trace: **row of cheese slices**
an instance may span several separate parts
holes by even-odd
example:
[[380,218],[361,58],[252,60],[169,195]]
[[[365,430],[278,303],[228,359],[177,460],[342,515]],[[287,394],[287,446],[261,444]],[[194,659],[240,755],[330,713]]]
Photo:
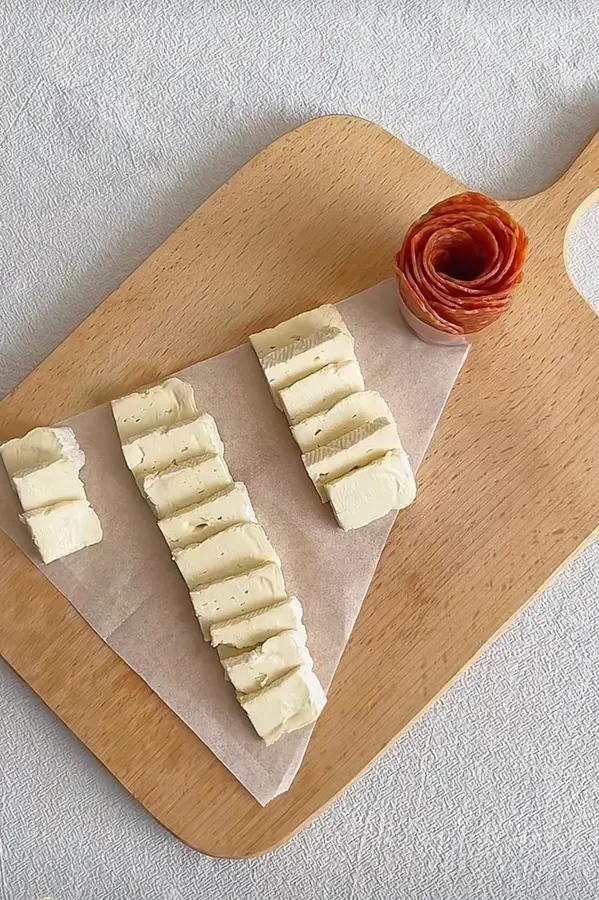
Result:
[[367,390],[354,351],[354,340],[335,306],[326,305],[297,316],[279,325],[251,336],[250,340],[266,376],[275,404],[286,414],[293,435],[302,453],[303,463],[323,502],[330,502],[339,525],[346,530],[362,527],[394,510],[408,506],[415,498],[416,486],[409,460],[400,442],[395,421],[385,401],[376,391]]
[[23,511],[19,517],[28,529],[44,563],[48,563],[90,545],[98,543],[102,538],[102,530],[98,517],[89,504],[80,474],[86,458],[71,429],[66,427],[50,428],[40,427],[32,430],[23,437],[8,441],[0,446],[0,454]]
[[174,377],[160,385],[113,401],[112,408],[126,462],[157,517],[160,530],[187,585],[204,638],[217,647],[226,675],[235,687],[239,701],[260,736],[268,743],[315,720],[325,703],[325,695],[313,671],[298,599],[287,595],[280,560],[257,520],[244,483],[233,481],[223,455],[224,447],[212,416],[198,413],[192,386]]

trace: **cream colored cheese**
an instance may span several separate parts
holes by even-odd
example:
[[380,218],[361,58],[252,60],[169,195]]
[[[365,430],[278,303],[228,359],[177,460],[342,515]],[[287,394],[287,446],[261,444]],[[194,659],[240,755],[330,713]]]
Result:
[[264,688],[254,693],[238,695],[239,702],[247,714],[255,729],[268,746],[282,736],[314,722],[320,714],[326,703],[326,696],[314,672],[309,668],[302,666],[293,670]]
[[318,308],[307,311],[285,321],[274,327],[250,336],[250,341],[259,359],[273,351],[302,339],[321,328],[326,327],[336,328],[351,336],[341,316],[334,305],[324,305]]
[[232,483],[232,479],[223,457],[218,455],[207,455],[186,460],[180,464],[174,464],[157,473],[147,475],[143,478],[142,485],[143,492],[152,506],[158,518],[164,518],[183,508],[199,502]]
[[122,442],[155,429],[169,426],[179,421],[193,418],[198,415],[192,386],[178,378],[169,378],[162,383],[143,391],[134,393],[112,401],[112,409],[118,432]]
[[71,459],[61,458],[34,468],[16,473],[12,480],[22,508],[26,512],[63,501],[80,500],[86,500],[84,487],[79,477],[79,471],[78,464]]
[[329,364],[355,359],[353,351],[353,341],[347,333],[337,328],[325,326],[305,337],[270,352],[260,360],[269,385],[274,393],[286,387]]
[[234,618],[257,609],[267,607],[286,598],[286,591],[282,573],[278,564],[271,562],[238,575],[226,578],[211,584],[201,586],[191,592],[191,599],[205,638],[210,639],[210,625],[216,622]]
[[187,507],[171,516],[159,520],[158,525],[170,548],[181,548],[193,543],[197,543],[226,528],[235,523],[255,522],[256,518],[245,485],[239,481],[210,496],[202,503]]
[[210,626],[210,636],[213,647],[224,644],[239,648],[251,648],[273,636],[283,631],[299,629],[301,625],[302,609],[298,599],[293,596],[268,607],[252,611],[240,616],[219,622]]
[[87,502],[83,500],[61,502],[47,507],[23,513],[19,518],[27,527],[44,563],[48,563],[99,542],[102,538],[102,529],[97,515]]
[[183,421],[167,426],[163,426],[133,438],[123,443],[122,449],[127,465],[137,478],[166,468],[176,462],[180,463],[190,458],[213,454],[221,454],[225,451],[212,415],[204,413],[191,420]]
[[207,538],[200,543],[191,544],[184,548],[173,550],[173,558],[190,589],[253,569],[266,562],[273,562],[280,566],[280,560],[271,545],[262,527],[256,523],[245,523],[234,525]]
[[329,364],[283,389],[279,393],[280,403],[290,423],[294,425],[303,419],[329,408],[348,395],[364,389],[364,383],[357,360]]
[[281,677],[291,670],[302,665],[312,669],[312,661],[306,646],[306,638],[305,629],[301,631],[286,631],[272,637],[252,650],[220,658],[228,679],[239,693],[249,693],[257,691]]
[[33,429],[23,437],[10,440],[0,446],[0,453],[9,476],[13,476],[18,472],[35,468],[64,458],[73,462],[79,472],[85,462],[85,456],[79,445],[71,428],[67,427],[39,427]]
[[389,450],[400,449],[401,447],[395,423],[386,418],[381,417],[341,436],[328,444],[303,455],[303,462],[323,501],[328,500],[324,486],[329,482],[342,476],[354,468],[365,465]]
[[302,452],[304,453],[326,444],[346,433],[379,417],[385,417],[392,421],[392,416],[388,406],[380,394],[372,390],[353,393],[336,403],[330,409],[305,419],[290,429]]
[[354,470],[327,484],[325,490],[339,525],[345,530],[349,530],[361,527],[388,514],[392,510],[403,509],[412,503],[416,495],[416,484],[407,454],[402,450],[395,450],[387,453],[383,456],[360,468]]

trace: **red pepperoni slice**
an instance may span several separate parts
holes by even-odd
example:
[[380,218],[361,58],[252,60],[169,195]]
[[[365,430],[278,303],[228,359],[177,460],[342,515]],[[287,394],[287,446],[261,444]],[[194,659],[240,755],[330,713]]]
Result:
[[480,331],[506,312],[510,305],[512,292],[520,282],[527,252],[528,240],[524,229],[496,202],[481,194],[466,192],[439,202],[412,225],[396,258],[396,272],[400,294],[407,309],[422,322],[448,334],[463,335]]

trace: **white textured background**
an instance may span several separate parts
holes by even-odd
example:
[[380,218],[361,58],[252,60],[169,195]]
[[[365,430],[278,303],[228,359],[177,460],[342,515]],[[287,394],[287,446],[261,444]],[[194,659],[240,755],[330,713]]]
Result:
[[[537,191],[562,172],[599,126],[599,9],[596,0],[462,0],[395,2],[388,0],[153,0],[0,0],[0,395],[4,395],[231,173],[282,132],[321,113],[354,113],[378,122],[473,187],[510,198]],[[459,900],[597,900],[599,888],[599,545],[592,546],[410,733],[311,827],[271,857],[247,862],[210,860],[185,848],[156,825],[4,665],[0,662],[0,897],[10,900],[104,900],[187,900],[321,898]],[[599,215],[591,212],[576,232],[572,262],[586,296],[599,302]]]

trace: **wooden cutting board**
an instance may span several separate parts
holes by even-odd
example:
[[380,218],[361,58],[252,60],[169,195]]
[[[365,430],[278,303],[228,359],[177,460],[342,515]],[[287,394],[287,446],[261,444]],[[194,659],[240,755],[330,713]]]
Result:
[[[349,785],[419,716],[591,536],[599,523],[599,322],[572,286],[563,263],[563,242],[568,225],[592,190],[599,170],[599,143],[595,140],[562,179],[542,194],[506,205],[528,230],[532,246],[524,284],[505,323],[476,342],[420,474],[419,502],[399,517],[298,776],[290,791],[263,809],[147,686],[110,650],[52,586],[8,539],[0,534],[0,650],[7,661],[129,791],[175,836],[206,853],[233,858],[264,853],[296,833]],[[462,189],[461,185],[377,126],[353,118],[331,117],[312,122],[275,142],[222,187],[0,405],[0,440],[17,435],[36,425],[52,423],[240,344],[249,334],[311,307],[350,295],[391,276],[394,254],[408,225],[436,201]]]

